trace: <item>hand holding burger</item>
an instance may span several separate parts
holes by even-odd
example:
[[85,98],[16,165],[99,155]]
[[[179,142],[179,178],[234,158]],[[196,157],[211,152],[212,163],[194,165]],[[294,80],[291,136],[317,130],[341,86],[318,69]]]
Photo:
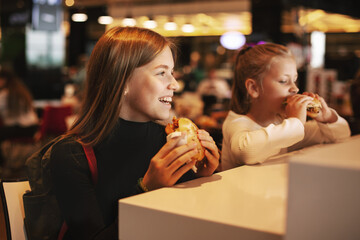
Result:
[[197,176],[202,177],[208,176],[212,175],[214,171],[218,168],[219,164],[220,154],[219,150],[213,139],[207,131],[198,128],[190,119],[186,118],[178,118],[174,117],[172,123],[167,125],[165,130],[168,135],[168,139],[180,134],[182,132],[186,132],[187,138],[183,142],[179,141],[178,145],[194,142],[197,144],[198,154],[192,157],[189,161],[196,160],[196,168],[193,168]]
[[[293,107],[298,107],[304,104],[306,104],[306,115],[316,120],[317,121],[325,123],[331,123],[336,121],[337,120],[337,116],[335,112],[329,108],[323,98],[316,94],[307,92],[302,93],[304,94],[297,94],[285,100],[284,104],[287,105],[289,104],[295,106]],[[311,99],[308,98],[310,97]],[[290,103],[287,102],[289,101]]]
[[[153,190],[165,186],[172,186],[187,172],[196,164],[197,168],[196,177],[204,177],[211,176],[218,167],[219,165],[220,153],[214,141],[208,132],[198,128],[190,119],[174,118],[172,123],[167,125],[165,129],[166,133],[169,134],[168,141],[152,159],[151,159],[149,167],[142,180],[141,185],[146,187],[149,190]],[[187,135],[186,140],[184,140],[185,135]],[[196,148],[200,149],[195,151]]]
[[328,106],[324,99],[317,94],[306,92],[304,92],[303,95],[306,95],[311,97],[315,100],[307,106],[310,108],[309,111],[308,115],[317,121],[325,123],[331,123],[336,122],[338,118],[337,115],[336,111],[328,107]]

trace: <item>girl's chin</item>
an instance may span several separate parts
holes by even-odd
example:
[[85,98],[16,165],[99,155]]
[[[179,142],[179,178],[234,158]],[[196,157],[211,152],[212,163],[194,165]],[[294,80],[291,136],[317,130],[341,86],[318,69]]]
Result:
[[155,120],[163,121],[168,120],[170,117],[170,111],[165,111],[163,112],[162,112],[157,115],[157,119]]

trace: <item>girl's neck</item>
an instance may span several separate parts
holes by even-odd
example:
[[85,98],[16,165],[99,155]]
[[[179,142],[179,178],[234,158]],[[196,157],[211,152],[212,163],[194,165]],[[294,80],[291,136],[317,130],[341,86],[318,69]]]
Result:
[[268,112],[265,110],[256,111],[252,109],[245,115],[254,121],[258,124],[263,127],[266,127],[271,124],[275,124],[276,125],[281,123],[282,119],[279,115],[274,113]]

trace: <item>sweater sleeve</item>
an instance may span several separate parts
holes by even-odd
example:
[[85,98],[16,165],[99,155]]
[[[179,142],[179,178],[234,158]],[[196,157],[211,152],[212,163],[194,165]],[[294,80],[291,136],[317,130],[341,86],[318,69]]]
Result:
[[307,121],[305,125],[305,134],[304,139],[293,146],[289,147],[289,151],[293,151],[316,144],[329,143],[333,143],[341,141],[351,136],[351,131],[349,126],[346,120],[340,116],[334,111],[338,118],[336,122],[332,123],[321,123],[314,120]]
[[[247,129],[249,130],[240,129],[236,130],[236,125],[231,126],[234,133],[230,140],[231,144],[231,152],[235,155],[235,159],[241,161],[246,164],[252,164],[261,163],[270,157],[280,153],[282,148],[286,148],[302,140],[304,136],[304,127],[300,120],[296,118],[290,118],[284,120],[281,124],[277,125],[271,124],[267,127],[255,130]],[[240,161],[238,164],[242,164]]]
[[64,142],[62,141],[53,146],[51,156],[50,167],[53,180],[53,189],[63,216],[68,226],[68,231],[66,232],[65,239],[117,239],[117,226],[116,221],[109,226],[105,225],[101,211],[96,196],[95,187],[92,181],[90,172],[87,161],[80,144],[75,142]]

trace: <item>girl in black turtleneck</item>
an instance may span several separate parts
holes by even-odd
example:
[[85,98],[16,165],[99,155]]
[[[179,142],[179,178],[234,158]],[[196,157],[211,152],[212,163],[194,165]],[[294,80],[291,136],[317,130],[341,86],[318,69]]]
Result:
[[[173,76],[174,60],[174,45],[170,40],[150,30],[133,27],[115,27],[106,32],[97,43],[88,62],[85,94],[83,104],[77,120],[67,134],[52,149],[50,165],[55,194],[64,218],[69,227],[63,239],[118,239],[117,210],[118,199],[167,186],[171,186],[178,182],[213,174],[219,163],[219,155],[218,150],[211,136],[205,130],[199,130],[198,135],[202,145],[206,148],[204,165],[199,167],[196,174],[189,170],[194,166],[195,161],[187,161],[197,153],[195,145],[189,144],[175,147],[184,135],[166,142],[164,127],[154,121],[159,120],[169,120],[173,93],[180,87]],[[97,161],[98,171],[98,180],[96,185],[93,184],[89,168],[81,143],[93,147]]]

